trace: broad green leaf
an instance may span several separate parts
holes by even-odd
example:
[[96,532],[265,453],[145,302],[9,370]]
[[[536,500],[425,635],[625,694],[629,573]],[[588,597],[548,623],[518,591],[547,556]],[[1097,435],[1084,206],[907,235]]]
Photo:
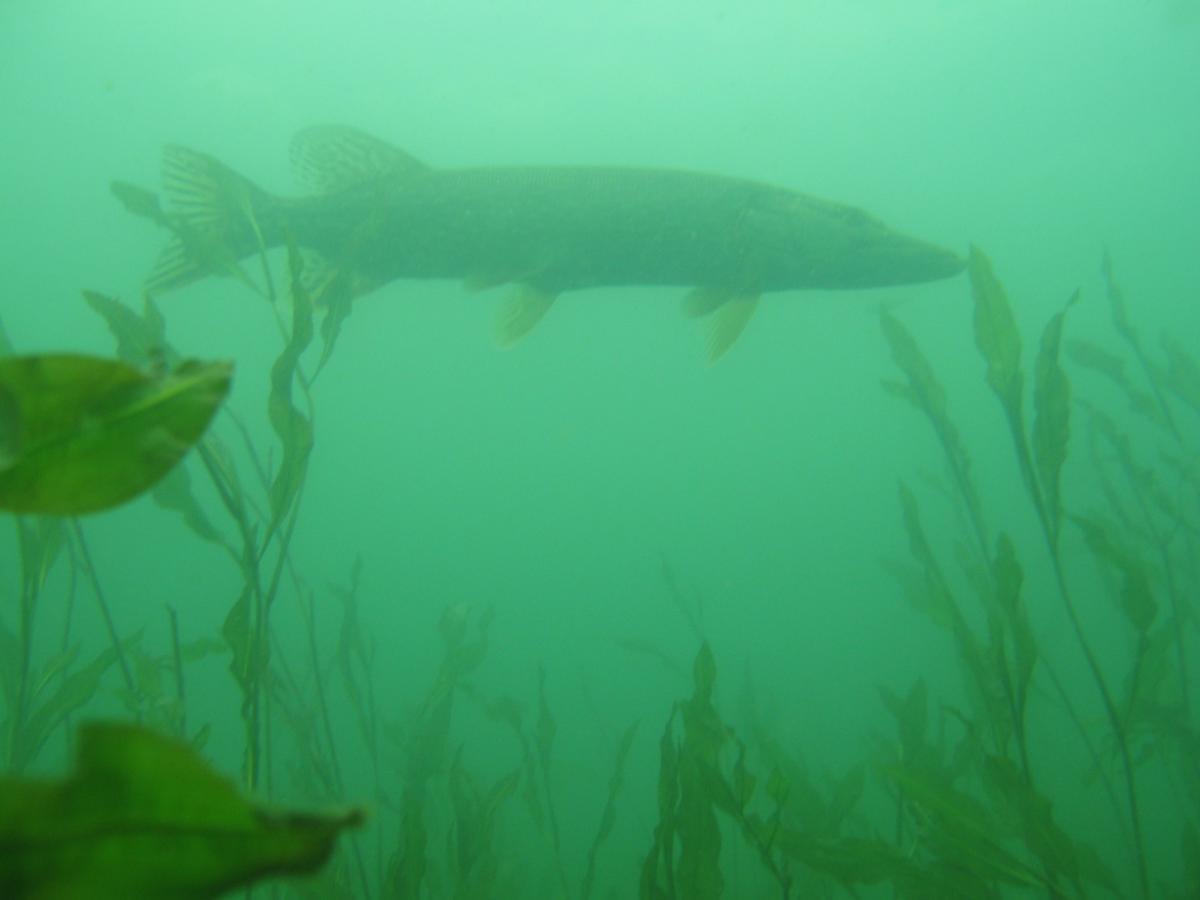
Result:
[[1021,341],[1005,290],[995,276],[990,262],[981,250],[972,246],[969,253],[968,270],[975,307],[975,333],[977,345],[987,364],[987,381],[1000,398],[1009,416],[1019,421],[1024,378],[1021,372]]
[[75,773],[63,781],[45,782],[10,779],[0,780],[0,895],[9,900],[129,900],[202,900],[271,875],[309,873],[326,862],[339,831],[362,822],[362,812],[352,811],[329,815],[278,814],[252,805],[188,747],[135,726],[107,723],[85,726],[80,732]]
[[160,376],[145,374],[125,363],[73,355],[49,355],[0,358],[0,507],[14,512],[74,515],[106,509],[131,499],[161,479],[201,436],[230,388],[232,364],[185,362],[172,373]]
[[1050,524],[1052,536],[1056,541],[1061,519],[1060,480],[1062,467],[1066,459],[1070,434],[1070,408],[1071,396],[1070,383],[1059,361],[1062,329],[1066,311],[1079,299],[1077,291],[1068,302],[1066,308],[1051,318],[1043,333],[1035,368],[1034,404],[1035,414],[1032,435],[1034,458]]

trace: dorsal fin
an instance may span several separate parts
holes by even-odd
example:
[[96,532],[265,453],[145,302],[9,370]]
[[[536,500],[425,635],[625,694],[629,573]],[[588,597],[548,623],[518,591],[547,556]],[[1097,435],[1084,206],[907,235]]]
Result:
[[347,126],[321,125],[303,129],[294,136],[291,147],[292,164],[300,180],[319,193],[330,193],[385,176],[414,176],[429,170],[426,165],[403,151],[370,135]]

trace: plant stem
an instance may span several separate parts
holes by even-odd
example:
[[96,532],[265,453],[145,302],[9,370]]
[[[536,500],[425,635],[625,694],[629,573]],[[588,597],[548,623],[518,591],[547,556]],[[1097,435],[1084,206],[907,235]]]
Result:
[[[77,518],[71,518],[72,532],[79,550],[111,643],[114,649],[127,689],[132,697],[137,697],[136,685],[128,659],[118,634],[112,614],[101,585],[83,532]],[[139,723],[143,717],[139,707],[135,714]]]
[[1010,414],[1008,418],[1020,467],[1032,500],[1052,564],[1059,593],[1076,638],[1095,683],[1116,741],[1123,768],[1141,897],[1150,897],[1150,885],[1141,826],[1135,772],[1126,734],[1116,705],[1096,655],[1087,638],[1066,581],[1058,545],[1058,527],[1050,519],[1043,493],[1037,480],[1021,422]]

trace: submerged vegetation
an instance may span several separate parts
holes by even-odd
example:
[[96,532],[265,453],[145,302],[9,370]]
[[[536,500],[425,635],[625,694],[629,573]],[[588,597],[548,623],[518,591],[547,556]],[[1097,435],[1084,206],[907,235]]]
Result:
[[[933,364],[901,320],[885,313],[881,327],[899,374],[884,387],[919,413],[941,451],[937,493],[900,486],[897,520],[908,537],[909,558],[884,562],[900,593],[941,632],[962,684],[879,685],[890,732],[873,736],[871,753],[822,778],[749,692],[736,714],[722,700],[717,636],[666,569],[665,589],[697,641],[686,690],[653,721],[631,722],[611,740],[608,778],[581,787],[593,797],[587,838],[566,827],[552,673],[538,669],[525,700],[496,693],[479,675],[488,654],[491,611],[452,607],[439,620],[440,661],[422,684],[400,687],[414,702],[398,717],[397,689],[380,681],[370,626],[359,617],[360,564],[344,587],[314,590],[291,553],[315,434],[315,406],[302,358],[314,336],[313,308],[326,307],[323,364],[347,312],[336,296],[309,296],[292,254],[290,290],[260,289],[280,313],[281,351],[272,369],[266,414],[276,447],[264,455],[247,425],[226,408],[212,431],[200,436],[228,388],[229,368],[178,362],[153,300],[139,311],[96,293],[85,297],[115,335],[119,364],[68,357],[0,359],[0,505],[14,513],[17,601],[0,608],[0,759],[0,893],[9,898],[73,898],[86,877],[90,896],[205,897],[267,875],[308,870],[326,856],[339,829],[362,823],[360,812],[284,816],[248,801],[200,760],[211,728],[189,716],[188,668],[213,655],[225,656],[240,702],[227,714],[241,732],[241,766],[210,760],[254,797],[332,808],[359,801],[372,810],[364,826],[345,835],[320,874],[254,889],[255,896],[408,900],[511,898],[693,900],[727,897],[1077,898],[1111,896],[1181,900],[1200,896],[1200,732],[1196,719],[1200,521],[1200,361],[1174,338],[1152,348],[1135,327],[1109,260],[1103,264],[1115,340],[1106,346],[1068,337],[1074,296],[1046,324],[1030,363],[1001,282],[979,250],[969,259],[977,345],[1010,443],[1011,469],[980,471]],[[150,646],[137,623],[115,622],[77,514],[121,502],[162,476],[152,496],[199,540],[222,548],[241,583],[218,634],[183,636],[169,608],[170,646]],[[71,630],[77,595],[91,595],[108,626],[107,645],[95,648]],[[997,485],[1032,518],[1034,535],[1006,532],[988,508]],[[74,745],[78,769],[63,782],[31,780],[46,753]],[[280,648],[271,618],[280,602],[298,608],[306,645]],[[48,378],[79,387],[63,411],[40,406]],[[75,727],[95,709],[111,716],[114,698],[134,724]],[[630,796],[638,766],[654,766],[652,796]],[[1092,814],[1072,810],[1080,790],[1103,797]],[[683,672],[656,644],[629,645]],[[197,481],[219,504],[219,518],[197,498]],[[58,635],[38,635],[52,603]],[[131,439],[149,463],[129,471]],[[341,615],[331,651],[320,630]],[[1067,623],[1053,642],[1045,636],[1054,615]],[[186,465],[169,468],[195,442]]]

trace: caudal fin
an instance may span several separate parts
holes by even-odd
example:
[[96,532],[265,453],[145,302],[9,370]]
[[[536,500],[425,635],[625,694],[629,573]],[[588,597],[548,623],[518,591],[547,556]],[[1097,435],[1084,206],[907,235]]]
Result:
[[156,294],[175,289],[211,275],[231,276],[253,285],[240,267],[239,261],[256,252],[264,251],[278,241],[278,201],[213,157],[172,144],[165,149],[163,159],[163,178],[166,201],[162,223],[171,230],[172,236],[144,285],[148,293]]

